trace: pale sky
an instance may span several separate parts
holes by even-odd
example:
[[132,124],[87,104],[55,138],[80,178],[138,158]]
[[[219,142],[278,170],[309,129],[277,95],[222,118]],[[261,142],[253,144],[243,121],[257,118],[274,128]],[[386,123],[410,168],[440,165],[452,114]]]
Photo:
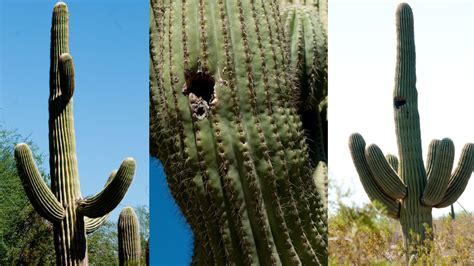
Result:
[[[352,161],[348,147],[348,139],[351,133],[360,132],[368,144],[375,143],[386,153],[398,154],[396,143],[392,103],[392,96],[394,84],[396,45],[395,11],[399,1],[363,0],[359,1],[345,0],[332,0],[329,6],[329,132],[329,171],[330,181],[351,189],[354,193],[350,200],[359,204],[369,201],[360,181]],[[465,143],[474,142],[474,86],[472,77],[474,72],[473,34],[473,6],[471,1],[420,1],[407,1],[414,12],[418,101],[423,152],[425,161],[428,146],[432,139],[451,138],[455,144],[456,154],[454,165],[456,168],[461,150]],[[472,178],[458,202],[470,212],[474,212],[474,178]],[[435,216],[450,212],[450,207],[442,209],[432,209]],[[460,211],[461,207],[455,203],[455,210]]]

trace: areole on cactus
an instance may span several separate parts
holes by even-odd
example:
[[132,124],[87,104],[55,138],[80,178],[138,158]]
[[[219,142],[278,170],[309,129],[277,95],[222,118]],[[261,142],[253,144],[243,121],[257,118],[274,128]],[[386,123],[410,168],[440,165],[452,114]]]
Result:
[[383,204],[389,216],[400,220],[406,244],[410,244],[415,241],[414,234],[418,236],[421,241],[425,238],[425,227],[432,228],[432,207],[441,208],[454,203],[463,192],[474,169],[474,144],[469,143],[464,146],[456,169],[452,172],[454,157],[454,144],[450,139],[434,140],[430,143],[426,167],[423,162],[416,85],[414,30],[412,10],[408,4],[403,3],[398,6],[396,14],[397,32],[397,58],[393,104],[399,159],[393,155],[384,156],[380,148],[373,143],[367,148],[364,140],[360,134],[355,133],[350,136],[349,145],[353,160],[362,184],[370,199],[375,200]]
[[86,234],[95,230],[105,221],[108,214],[120,203],[132,181],[135,170],[135,161],[131,158],[125,159],[117,171],[112,172],[103,190],[95,196],[88,198],[83,198],[80,192],[79,179],[76,155],[76,150],[73,115],[73,98],[75,86],[74,68],[72,58],[69,54],[69,17],[66,4],[60,2],[55,5],[53,12],[51,34],[49,120],[49,144],[51,189],[44,181],[35,164],[32,153],[27,144],[22,143],[15,146],[15,156],[18,172],[29,200],[40,215],[53,223],[54,231],[54,239],[57,265],[87,265],[87,251]]
[[327,222],[324,196],[313,179],[316,166],[310,151],[297,104],[302,102],[290,60],[285,26],[278,1],[229,0],[195,1],[170,1],[152,0],[151,4],[150,37],[150,153],[162,161],[170,190],[194,232],[194,247],[193,264],[208,265],[243,264],[278,265],[325,264],[327,260]]

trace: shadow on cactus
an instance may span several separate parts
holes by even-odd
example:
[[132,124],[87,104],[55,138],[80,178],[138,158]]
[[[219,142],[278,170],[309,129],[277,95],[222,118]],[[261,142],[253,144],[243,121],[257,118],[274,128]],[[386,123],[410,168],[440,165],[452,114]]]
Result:
[[[389,216],[400,221],[408,253],[415,253],[413,247],[414,242],[424,242],[426,228],[432,228],[432,207],[441,208],[454,204],[466,187],[474,167],[474,144],[466,144],[463,148],[457,168],[452,172],[454,157],[454,144],[450,139],[434,140],[430,143],[426,167],[423,163],[416,86],[415,53],[413,15],[410,5],[403,3],[398,6],[396,14],[397,30],[397,60],[393,98],[393,102],[396,132],[399,155],[399,159],[393,155],[384,156],[380,148],[374,144],[366,148],[365,142],[360,134],[355,133],[350,136],[349,145],[353,160],[365,190],[371,200],[376,200],[383,204]],[[415,235],[419,236],[418,241],[411,238]]]
[[[318,36],[310,33],[323,31],[320,24],[310,25],[303,19],[307,37],[304,43],[293,43],[302,28],[296,28],[296,32],[285,28],[282,5],[277,1],[235,1],[223,0],[201,1],[155,1],[151,2],[150,39],[150,153],[162,161],[170,190],[193,232],[194,238],[193,264],[208,265],[242,264],[247,265],[306,265],[327,264],[327,222],[325,186],[327,178],[326,161],[322,127],[319,122],[307,128],[301,113],[306,110],[316,110],[318,115],[314,120],[319,121],[319,104],[305,108],[306,102],[303,98],[311,93],[322,94],[319,87],[312,87],[313,91],[303,91],[303,87],[320,83],[328,76],[305,80],[304,76],[313,73],[311,69],[296,69],[291,58],[299,53],[289,53],[292,45],[307,47],[308,65],[326,60],[315,56],[314,51],[326,51],[315,46],[314,39],[323,38],[320,42],[326,43],[325,35]],[[313,10],[317,16],[317,4],[308,4]]]
[[22,143],[15,146],[15,156],[18,172],[29,200],[37,212],[46,219],[53,223],[54,229],[54,239],[56,255],[56,264],[61,265],[87,265],[87,253],[86,234],[94,231],[105,221],[108,214],[120,203],[132,181],[135,170],[135,161],[131,158],[125,159],[118,170],[112,173],[103,190],[99,193],[89,198],[82,198],[80,191],[74,131],[73,112],[73,96],[75,87],[74,78],[74,70],[72,58],[69,54],[69,20],[67,7],[64,3],[60,2],[54,6],[51,33],[51,49],[49,114],[49,141],[51,189],[44,181],[35,164],[32,153],[27,144]]

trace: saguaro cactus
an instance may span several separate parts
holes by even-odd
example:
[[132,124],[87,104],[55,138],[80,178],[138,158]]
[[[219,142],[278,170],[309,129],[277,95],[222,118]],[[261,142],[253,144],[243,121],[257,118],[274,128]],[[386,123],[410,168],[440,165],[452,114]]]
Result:
[[120,265],[140,265],[141,253],[141,244],[139,224],[138,219],[132,207],[125,207],[121,212],[119,216],[118,225],[118,233],[119,255],[119,259]]
[[307,136],[307,144],[309,148],[309,153],[313,166],[317,168],[314,176],[323,199],[327,199],[327,102],[327,78],[328,74],[327,61],[327,32],[324,26],[324,18],[321,14],[324,10],[325,6],[317,5],[311,1],[303,3],[296,3],[299,1],[293,1],[293,3],[287,3],[282,5],[282,18],[285,24],[287,49],[290,55],[290,68],[294,73],[295,82],[298,87],[299,99],[297,101],[298,113],[301,119]]
[[231,0],[193,1],[153,1],[151,3],[150,58],[150,89],[151,153],[163,163],[170,189],[194,233],[194,247],[193,264],[206,265],[244,264],[279,265],[313,265],[326,262],[327,235],[326,208],[313,179],[314,166],[310,157],[302,122],[295,103],[299,102],[297,88],[293,82],[286,42],[286,36],[277,1]]
[[88,198],[82,198],[80,191],[76,154],[73,116],[74,70],[68,46],[69,38],[67,5],[59,1],[55,6],[53,12],[51,35],[51,51],[49,114],[49,142],[51,189],[46,185],[35,164],[32,153],[27,144],[22,143],[15,146],[15,157],[19,174],[28,198],[39,214],[54,224],[54,237],[57,265],[87,265],[87,253],[86,234],[95,230],[105,221],[105,216],[116,207],[123,197],[132,181],[135,169],[135,161],[131,158],[125,159],[118,170],[112,173],[104,189],[95,196]]
[[474,144],[466,144],[462,151],[459,163],[455,171],[451,174],[454,157],[454,145],[450,139],[434,140],[430,143],[426,169],[423,164],[419,118],[417,104],[416,76],[415,67],[415,49],[412,11],[408,4],[403,3],[398,6],[396,18],[397,24],[397,59],[393,105],[400,162],[395,155],[389,155],[385,159],[380,148],[373,144],[366,149],[364,140],[361,135],[356,133],[351,135],[349,144],[353,160],[359,174],[362,183],[369,197],[382,203],[391,217],[399,219],[407,243],[412,241],[412,232],[420,236],[422,241],[425,237],[425,226],[432,227],[432,216],[431,212],[433,207],[442,208],[454,203],[465,189],[474,168]]

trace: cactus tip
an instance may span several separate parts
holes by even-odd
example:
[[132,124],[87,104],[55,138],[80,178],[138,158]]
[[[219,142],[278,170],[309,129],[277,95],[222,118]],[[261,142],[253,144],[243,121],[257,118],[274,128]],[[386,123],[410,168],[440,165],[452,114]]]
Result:
[[60,55],[59,59],[61,63],[64,63],[70,60],[72,60],[72,58],[70,54],[68,53],[64,53]]
[[56,3],[54,7],[54,8],[67,7],[67,5],[63,2],[60,1]]
[[63,2],[59,1],[61,2],[57,2],[54,7],[53,12],[54,13],[66,12],[67,14],[68,10],[67,5]]
[[28,144],[24,143],[18,143],[15,147],[15,154],[20,153],[24,153],[22,152],[28,151],[30,150]]

